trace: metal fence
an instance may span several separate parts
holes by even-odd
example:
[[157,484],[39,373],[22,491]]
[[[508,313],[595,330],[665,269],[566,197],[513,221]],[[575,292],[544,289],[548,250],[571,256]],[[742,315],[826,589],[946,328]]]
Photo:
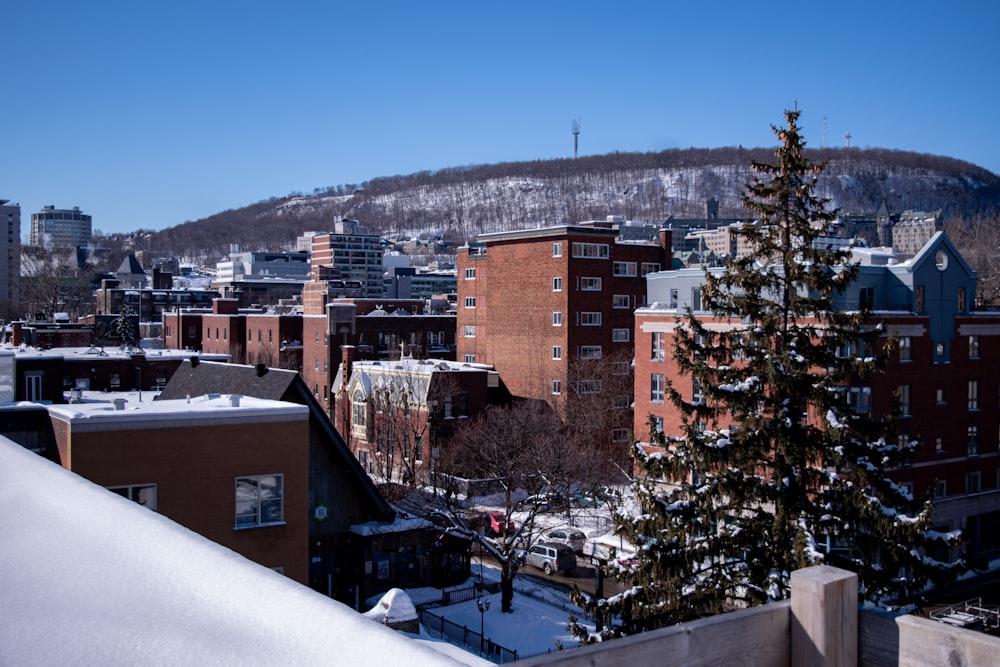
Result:
[[464,647],[497,664],[502,664],[518,660],[518,654],[516,650],[511,650],[483,637],[479,632],[470,629],[463,625],[459,625],[427,610],[420,610],[419,614],[421,623],[430,635],[436,638],[444,639],[453,644]]

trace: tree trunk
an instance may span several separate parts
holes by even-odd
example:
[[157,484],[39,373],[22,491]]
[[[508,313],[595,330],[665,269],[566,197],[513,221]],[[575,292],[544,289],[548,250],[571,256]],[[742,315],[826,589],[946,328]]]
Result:
[[506,566],[501,571],[500,592],[501,590],[501,613],[513,613],[512,605],[513,599],[513,575]]

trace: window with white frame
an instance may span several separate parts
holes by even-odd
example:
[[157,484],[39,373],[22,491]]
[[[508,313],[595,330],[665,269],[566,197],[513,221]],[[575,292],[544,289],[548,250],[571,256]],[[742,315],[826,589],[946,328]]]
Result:
[[599,277],[579,277],[580,285],[580,289],[583,291],[601,291],[602,287],[602,279]]
[[660,434],[664,433],[665,423],[665,419],[661,416],[653,416],[653,425],[656,433]]
[[464,362],[467,363],[475,363],[476,359],[475,355],[473,354],[465,354],[464,357]]
[[240,477],[236,478],[235,489],[236,511],[236,528],[257,527],[284,523],[283,510],[283,474],[270,474]]
[[664,401],[665,383],[665,378],[664,374],[659,374],[655,373],[650,376],[651,391],[650,394],[650,401],[656,403],[661,403]]
[[669,296],[668,307],[672,309],[676,309],[678,305],[678,288],[671,288],[669,292]]
[[661,263],[642,262],[640,266],[640,275],[644,276],[649,273],[658,272],[661,270]]
[[979,401],[978,380],[968,380],[968,410],[973,411],[979,409]]
[[602,326],[602,312],[590,312],[586,311],[579,313],[579,324],[582,326]]
[[703,404],[705,399],[703,389],[697,379],[692,378],[692,403],[698,405]]
[[598,345],[591,345],[587,346],[581,346],[579,357],[582,360],[598,360],[602,358],[602,347]]
[[908,417],[912,416],[911,407],[911,385],[907,384],[899,385],[898,394],[900,415],[904,417]]
[[899,350],[899,362],[908,362],[912,360],[912,338],[909,336],[902,336],[898,338]]
[[552,257],[562,257],[562,242],[554,242],[552,245]]
[[556,395],[561,394],[561,380],[555,379],[557,380],[552,380],[551,385],[551,393]]
[[470,267],[465,269],[465,280],[474,280],[476,277],[476,267]]
[[474,338],[476,335],[476,325],[464,325],[464,337],[469,338]]
[[139,484],[137,485],[128,485],[107,487],[108,490],[136,503],[156,512],[157,508],[157,484]]
[[635,277],[637,274],[637,266],[636,262],[623,262],[617,261],[613,263],[613,275],[617,277]]
[[352,402],[352,424],[355,429],[361,428],[362,432],[367,423],[367,403],[364,395],[360,390],[353,393]]
[[871,414],[872,402],[871,387],[850,387],[844,392],[847,403],[847,407],[856,414]]
[[590,258],[605,259],[609,258],[609,245],[605,244],[574,242],[572,245],[572,256],[575,258]]
[[464,304],[465,308],[469,309],[476,308],[476,297],[472,296],[466,296],[464,299]]
[[665,358],[665,332],[652,332],[651,337],[651,359],[655,361],[663,361]]
[[562,325],[562,311],[554,311],[552,314],[552,326],[557,327]]
[[980,356],[980,339],[978,335],[970,335],[968,340],[969,344],[969,359],[978,359]]
[[562,291],[562,277],[557,276],[552,278],[552,291]]
[[612,342],[629,342],[630,338],[630,329],[626,328],[612,328]]
[[552,347],[552,360],[562,360],[562,347],[558,345]]
[[30,402],[37,402],[42,400],[43,372],[30,372],[25,374],[25,399]]
[[612,304],[614,309],[629,309],[631,306],[631,300],[629,295],[615,294],[617,295],[613,295],[613,299]]

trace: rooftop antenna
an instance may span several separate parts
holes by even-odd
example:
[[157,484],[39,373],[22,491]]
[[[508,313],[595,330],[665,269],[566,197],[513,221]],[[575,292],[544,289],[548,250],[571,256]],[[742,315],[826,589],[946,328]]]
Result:
[[825,115],[823,118],[823,125],[822,144],[823,149],[826,147],[827,133],[827,118]]
[[574,159],[576,159],[578,154],[578,139],[580,132],[581,123],[579,118],[572,121],[572,132],[574,139]]
[[851,133],[848,131],[849,132],[845,132],[844,136],[845,140],[845,147],[848,148],[850,147],[850,140],[852,137]]

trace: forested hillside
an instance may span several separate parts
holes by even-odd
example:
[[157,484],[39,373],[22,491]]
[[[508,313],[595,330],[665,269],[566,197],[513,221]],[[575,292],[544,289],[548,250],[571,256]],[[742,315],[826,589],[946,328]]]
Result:
[[[749,176],[751,160],[770,161],[774,150],[736,148],[670,150],[657,153],[618,153],[580,158],[470,166],[379,178],[360,184],[344,184],[270,199],[149,234],[143,245],[162,253],[208,263],[224,258],[233,243],[245,250],[288,248],[303,231],[332,229],[333,222],[345,217],[362,221],[372,232],[394,237],[444,233],[466,240],[481,232],[560,224],[617,215],[650,223],[663,222],[671,218],[704,218],[706,201],[712,197],[720,201],[720,218],[745,217],[739,199]],[[1000,207],[1000,177],[985,169],[951,158],[891,150],[845,148],[808,150],[810,160],[827,161],[818,192],[847,214],[873,213],[884,200],[890,212],[943,209],[946,220],[973,222],[995,218]]]

